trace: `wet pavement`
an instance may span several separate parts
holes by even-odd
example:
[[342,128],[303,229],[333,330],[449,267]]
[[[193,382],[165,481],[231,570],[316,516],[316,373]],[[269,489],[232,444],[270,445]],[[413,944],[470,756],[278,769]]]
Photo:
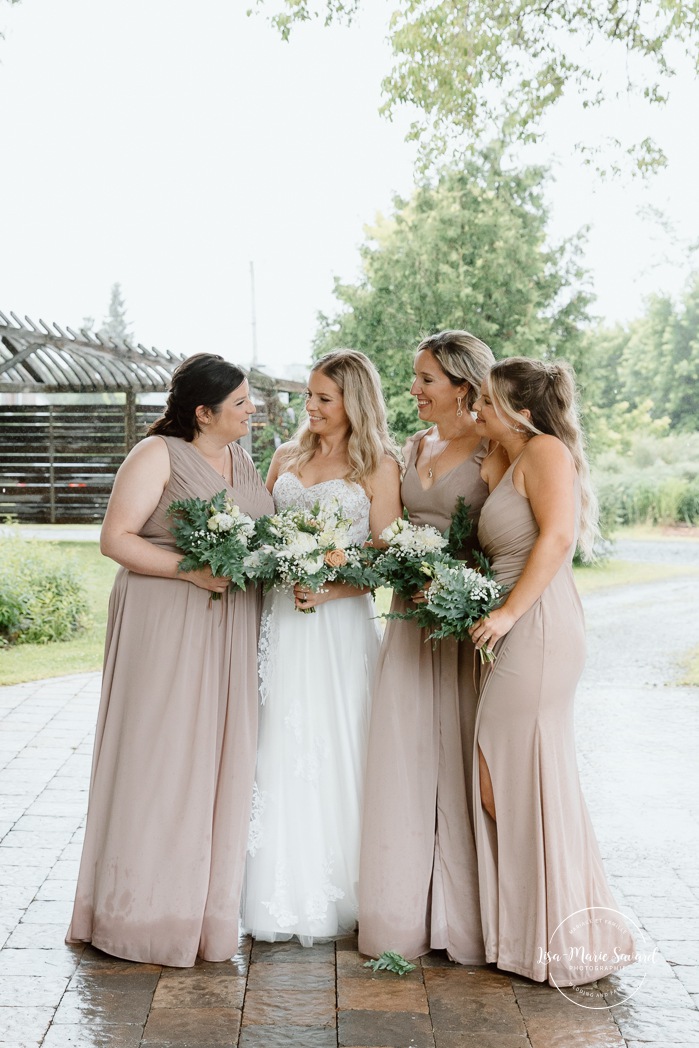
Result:
[[[367,970],[352,938],[306,950],[296,944],[253,944],[243,938],[239,954],[226,964],[200,964],[187,971],[118,961],[89,948],[64,945],[77,873],[100,675],[88,674],[0,688],[0,1044],[13,1048],[282,1048],[659,1048],[699,1048],[699,691],[675,685],[682,656],[699,642],[698,561],[684,577],[595,594],[584,598],[590,651],[576,715],[581,778],[619,909],[635,923],[644,960],[587,992],[561,992],[493,969],[452,966],[443,954],[431,954],[407,977]],[[638,560],[651,544],[637,543],[623,559]]]

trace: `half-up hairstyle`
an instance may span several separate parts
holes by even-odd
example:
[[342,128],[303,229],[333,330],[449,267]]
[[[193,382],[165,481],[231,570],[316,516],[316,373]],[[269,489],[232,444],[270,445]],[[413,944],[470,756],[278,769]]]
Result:
[[[502,409],[513,423],[531,435],[546,434],[555,436],[563,442],[572,454],[581,486],[581,505],[578,544],[581,555],[588,561],[594,559],[594,543],[599,534],[597,499],[592,488],[589,466],[585,452],[585,439],[579,415],[577,391],[573,367],[564,361],[550,362],[521,357],[512,357],[497,362],[492,368],[487,380],[495,410]],[[526,409],[530,412],[530,418],[521,413]]]
[[[320,371],[337,385],[342,395],[344,409],[349,421],[348,456],[351,467],[346,479],[358,483],[366,481],[379,467],[386,454],[398,460],[397,448],[389,433],[384,399],[379,375],[375,366],[364,353],[348,349],[338,349],[323,356],[312,366],[311,375]],[[286,468],[293,468],[299,475],[320,445],[320,436],[310,431],[307,420],[299,428],[293,439],[284,463]]]
[[215,415],[219,413],[222,402],[244,382],[246,376],[242,369],[214,354],[200,353],[187,358],[173,372],[164,414],[149,427],[148,435],[162,435],[182,438],[190,443],[200,430],[196,417],[196,407],[205,406]]
[[431,352],[450,381],[456,387],[468,382],[467,407],[470,411],[478,397],[482,383],[495,360],[492,352],[488,346],[475,336],[464,330],[445,330],[422,340],[417,348],[416,353],[425,350]]

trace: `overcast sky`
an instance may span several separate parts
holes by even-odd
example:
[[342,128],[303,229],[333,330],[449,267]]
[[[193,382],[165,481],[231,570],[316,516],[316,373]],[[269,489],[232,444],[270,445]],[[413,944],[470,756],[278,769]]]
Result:
[[[355,277],[364,225],[390,209],[393,193],[408,194],[413,180],[414,149],[403,142],[408,115],[389,123],[378,116],[381,77],[390,69],[390,51],[385,39],[387,0],[371,0],[355,28],[306,26],[284,45],[260,16],[246,18],[247,0],[24,0],[15,7],[0,6],[0,119],[3,159],[0,169],[0,309],[73,326],[89,315],[103,319],[113,282],[120,281],[137,340],[176,352],[215,351],[249,364],[252,350],[249,263],[255,264],[258,356],[274,372],[308,360],[318,310],[333,310],[332,276]],[[598,313],[609,320],[628,319],[641,312],[643,296],[656,289],[679,293],[692,264],[685,245],[699,237],[697,116],[699,97],[696,81],[686,74],[668,111],[654,118],[625,102],[590,122],[590,134],[625,128],[656,134],[670,155],[670,170],[649,184],[601,183],[571,155],[579,118],[569,106],[550,121],[548,143],[528,158],[553,163],[556,179],[550,187],[553,240],[591,225],[585,261],[592,274]],[[676,225],[680,242],[675,245],[637,210],[650,203],[666,212]]]

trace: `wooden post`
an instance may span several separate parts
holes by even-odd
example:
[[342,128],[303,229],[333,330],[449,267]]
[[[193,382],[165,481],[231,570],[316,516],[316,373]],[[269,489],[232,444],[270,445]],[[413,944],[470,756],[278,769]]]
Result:
[[55,525],[56,521],[55,477],[55,446],[54,423],[54,407],[51,403],[49,406],[49,473],[50,495],[50,523]]
[[136,412],[137,394],[132,390],[125,392],[125,454],[128,454],[137,441],[136,426]]

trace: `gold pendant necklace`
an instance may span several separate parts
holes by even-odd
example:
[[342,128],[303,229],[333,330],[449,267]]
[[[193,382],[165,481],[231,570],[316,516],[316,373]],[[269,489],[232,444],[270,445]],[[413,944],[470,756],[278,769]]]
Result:
[[427,472],[428,479],[433,479],[433,469],[436,464],[452,442],[457,437],[453,437],[446,441],[445,445],[438,455],[434,459],[434,451],[432,451]]

